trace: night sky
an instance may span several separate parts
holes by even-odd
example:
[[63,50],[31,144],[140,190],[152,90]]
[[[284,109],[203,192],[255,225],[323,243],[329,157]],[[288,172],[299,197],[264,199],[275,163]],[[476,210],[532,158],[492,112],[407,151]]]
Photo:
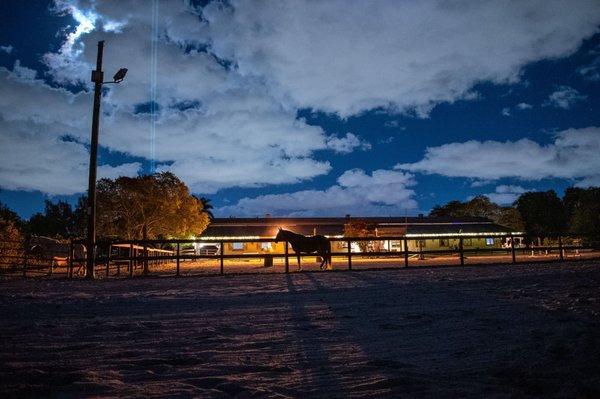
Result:
[[212,198],[218,216],[305,215],[411,215],[427,212],[435,205],[484,193],[499,204],[509,204],[526,191],[600,186],[600,1],[462,1],[458,2],[342,1],[240,1],[218,2],[148,1],[58,1],[54,2],[0,2],[0,200],[25,217],[42,209],[44,199],[75,201],[87,188],[92,99],[90,73],[95,63],[97,40],[105,40],[104,69],[107,80],[122,66],[130,70],[122,85],[105,85],[100,126],[99,175],[106,177],[144,173],[169,170],[185,181],[194,193]]

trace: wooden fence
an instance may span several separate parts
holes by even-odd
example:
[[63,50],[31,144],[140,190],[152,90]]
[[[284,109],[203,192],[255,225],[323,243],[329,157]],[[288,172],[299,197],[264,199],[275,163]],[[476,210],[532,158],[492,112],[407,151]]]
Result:
[[[335,237],[329,239],[332,243],[339,242],[344,243],[345,250],[330,253],[335,260],[345,259],[345,268],[352,271],[354,259],[363,259],[368,256],[372,260],[367,268],[377,268],[377,262],[382,259],[395,260],[391,268],[403,268],[411,266],[409,259],[413,258],[442,257],[441,260],[458,259],[457,265],[464,266],[466,257],[477,256],[483,254],[499,254],[505,257],[508,263],[520,263],[517,258],[525,255],[532,251],[554,254],[552,259],[563,260],[570,254],[570,259],[586,251],[593,255],[586,258],[600,257],[600,251],[585,244],[583,240],[570,237],[553,237],[552,245],[516,247],[513,235],[449,235],[424,236]],[[215,274],[226,274],[226,260],[258,259],[263,261],[265,266],[272,265],[275,258],[283,261],[283,272],[290,273],[290,257],[295,258],[289,244],[285,243],[283,253],[266,252],[262,253],[227,253],[225,243],[275,243],[273,238],[255,239],[240,239],[214,240],[200,239],[106,241],[97,244],[95,260],[95,274],[100,277],[121,276],[133,277],[138,268],[141,275],[152,274],[150,270],[162,265],[173,265],[173,275],[182,275],[182,262],[210,260],[218,262]],[[70,254],[65,265],[60,265],[54,260],[48,259],[44,260],[34,259],[24,250],[15,255],[19,243],[13,243],[15,247],[11,254],[3,256],[0,252],[0,273],[27,276],[61,274],[70,278],[84,276],[86,259],[74,255],[74,246],[85,242],[82,240],[72,240],[70,244]],[[402,250],[353,251],[353,243],[366,242],[383,242],[385,241],[402,242]],[[457,240],[459,244],[454,248],[409,250],[409,243],[433,239]],[[464,239],[489,238],[502,239],[510,243],[509,247],[475,248],[464,248]],[[183,251],[184,246],[199,244],[216,246],[219,250],[214,253],[191,253]],[[338,261],[335,268],[341,268]],[[442,262],[439,266],[450,265]]]

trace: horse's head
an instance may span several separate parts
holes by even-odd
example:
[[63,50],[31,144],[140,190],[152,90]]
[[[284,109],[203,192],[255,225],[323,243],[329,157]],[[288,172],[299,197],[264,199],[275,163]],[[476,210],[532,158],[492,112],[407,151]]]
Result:
[[275,242],[277,243],[281,240],[283,239],[284,231],[280,226],[278,229],[278,231],[275,237]]

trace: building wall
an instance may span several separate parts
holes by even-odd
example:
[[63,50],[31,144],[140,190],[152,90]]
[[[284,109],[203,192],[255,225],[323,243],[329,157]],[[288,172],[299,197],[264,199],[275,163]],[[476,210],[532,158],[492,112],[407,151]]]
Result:
[[[249,242],[242,242],[238,243],[225,243],[225,254],[281,254],[285,253],[285,247],[283,242],[276,243],[272,242],[257,243]],[[429,238],[422,240],[408,239],[408,251],[415,251],[448,250],[450,251],[457,250],[459,246],[459,239],[450,239]],[[494,237],[484,238],[471,238],[465,237],[463,240],[463,249],[483,249],[502,248],[502,239]],[[383,240],[373,240],[368,243],[368,252],[389,251],[395,251],[400,252],[404,251],[404,245],[402,240],[395,241]],[[343,241],[331,241],[332,252],[347,252],[347,243]],[[352,244],[352,252],[359,252],[360,250],[354,241]],[[290,246],[289,253],[294,253]]]

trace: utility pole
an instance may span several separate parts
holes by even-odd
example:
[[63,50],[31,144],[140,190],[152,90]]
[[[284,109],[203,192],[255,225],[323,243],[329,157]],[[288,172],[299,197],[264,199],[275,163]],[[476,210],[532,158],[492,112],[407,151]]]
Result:
[[97,164],[97,153],[99,129],[99,121],[103,79],[102,61],[104,45],[104,41],[99,41],[98,44],[96,70],[92,71],[91,81],[95,83],[92,126],[91,136],[90,153],[89,181],[88,192],[88,210],[87,247],[87,259],[86,278],[90,279],[94,279],[95,248],[96,234],[96,186]]

